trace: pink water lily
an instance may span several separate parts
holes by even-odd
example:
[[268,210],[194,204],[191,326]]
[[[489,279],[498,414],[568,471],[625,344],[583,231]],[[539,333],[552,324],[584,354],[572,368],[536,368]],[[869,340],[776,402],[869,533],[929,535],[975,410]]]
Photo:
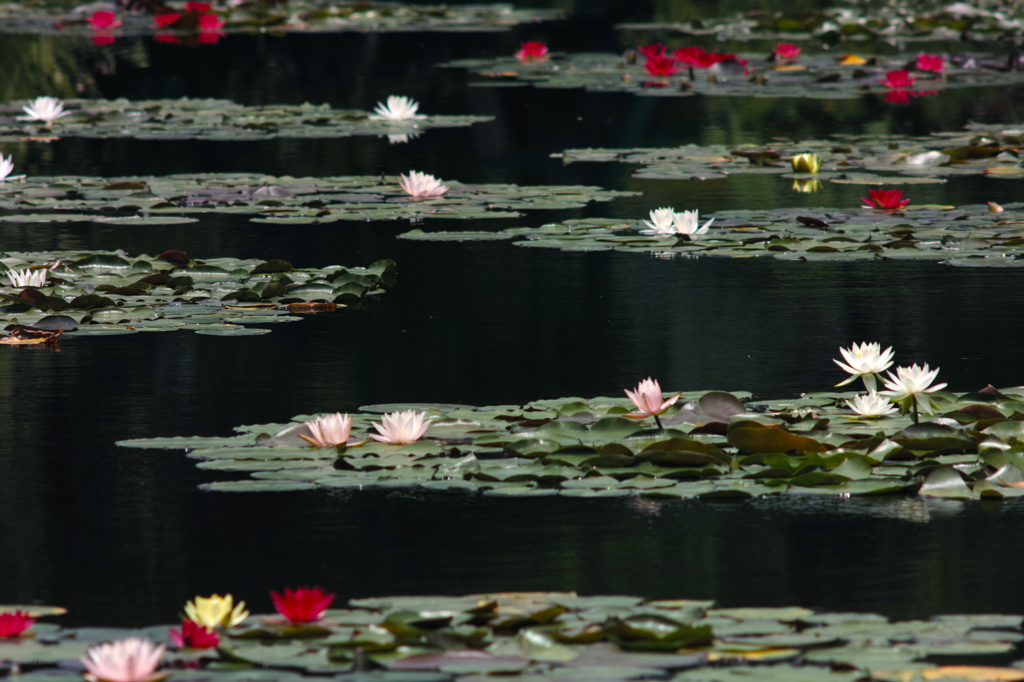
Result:
[[790,43],[780,43],[772,50],[777,59],[782,60],[796,60],[802,49]]
[[158,645],[151,641],[137,637],[131,637],[126,639],[97,645],[90,648],[85,656],[80,659],[88,671],[85,678],[91,682],[155,682],[168,676],[167,673],[157,673],[156,669],[165,650],[165,645]]
[[625,388],[625,393],[637,409],[637,412],[624,414],[624,417],[634,419],[642,419],[653,416],[659,428],[662,426],[658,416],[670,408],[681,397],[679,392],[665,401],[659,382],[648,377],[640,382],[634,391]]
[[282,593],[272,592],[270,594],[276,610],[291,623],[310,623],[320,620],[327,609],[335,599],[336,595],[332,593],[327,593],[319,587],[302,587],[294,589],[285,588]]
[[940,73],[945,69],[944,58],[940,55],[934,55],[922,53],[918,55],[916,63],[916,69],[923,71],[928,71],[936,73]]
[[110,29],[122,25],[122,21],[116,19],[116,15],[113,11],[97,10],[90,15],[87,19],[88,23],[96,30]]
[[19,610],[11,612],[6,612],[0,613],[0,639],[18,637],[35,622],[28,614]]
[[647,58],[644,66],[648,74],[654,76],[669,76],[677,73],[680,69],[679,63],[671,57],[660,56],[656,55]]
[[399,184],[402,189],[414,198],[428,198],[442,195],[449,191],[449,187],[442,184],[440,180],[431,175],[416,171],[410,171],[409,175],[400,174]]
[[347,414],[337,413],[304,423],[311,435],[296,434],[301,438],[317,448],[332,447],[346,443],[351,433],[351,416]]

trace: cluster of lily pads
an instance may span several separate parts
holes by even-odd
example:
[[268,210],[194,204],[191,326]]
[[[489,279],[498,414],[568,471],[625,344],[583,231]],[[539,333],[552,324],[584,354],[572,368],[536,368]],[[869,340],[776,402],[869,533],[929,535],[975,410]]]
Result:
[[[457,59],[442,66],[468,69],[491,80],[473,83],[478,86],[519,84],[547,88],[583,88],[591,91],[618,92],[659,96],[691,96],[697,94],[721,96],[853,99],[874,91],[893,103],[907,103],[915,96],[928,96],[949,88],[1009,85],[1024,83],[1024,77],[1015,64],[1009,69],[1005,56],[977,53],[959,55],[947,61],[939,55],[902,54],[861,56],[854,54],[835,56],[827,52],[780,60],[776,49],[762,53],[732,53],[705,60],[696,60],[690,51],[703,49],[695,45],[674,50],[674,59],[663,45],[654,44],[621,54],[591,53],[545,54],[543,60],[504,57]],[[915,69],[920,75],[909,75]]]
[[[879,614],[818,612],[805,608],[720,608],[711,600],[647,600],[633,596],[582,596],[572,592],[489,593],[460,596],[400,596],[349,600],[345,608],[330,608],[335,596],[313,587],[271,594],[280,616],[253,616],[230,596],[197,597],[188,603],[181,630],[160,626],[131,631],[108,628],[65,628],[39,621],[17,634],[0,636],[0,665],[21,679],[75,682],[84,670],[88,679],[145,682],[166,678],[186,680],[268,680],[295,682],[329,676],[354,682],[468,682],[486,679],[579,682],[649,679],[711,682],[749,679],[814,682],[851,682],[868,679],[906,682],[941,679],[1024,681],[1021,665],[938,664],[942,657],[997,657],[1004,661],[1024,635],[1024,615],[942,615],[927,620],[891,622]],[[0,628],[13,612],[21,617],[60,615],[61,607],[0,606]]]
[[489,116],[454,115],[425,115],[417,113],[418,105],[407,98],[391,97],[372,112],[331,108],[328,104],[280,104],[251,106],[220,99],[102,100],[71,99],[64,102],[51,97],[41,97],[28,102],[11,102],[0,107],[0,141],[53,140],[70,137],[245,141],[278,138],[329,138],[365,135],[415,137],[427,129],[443,127],[461,127],[494,119]]
[[244,336],[270,333],[270,328],[250,326],[297,321],[304,314],[332,311],[361,304],[367,297],[380,294],[395,284],[398,272],[394,261],[382,260],[365,267],[332,266],[298,269],[280,258],[265,261],[224,258],[197,260],[173,249],[156,256],[144,255],[133,257],[121,252],[62,251],[0,254],[0,325],[6,325],[7,335],[0,337],[0,344],[53,343],[58,337],[127,334],[142,332],[185,330],[207,335]]
[[[824,495],[914,494],[964,499],[1017,497],[1024,494],[1024,394],[1020,389],[951,393],[932,383],[938,371],[919,366],[901,367],[886,377],[885,401],[871,390],[875,374],[891,366],[891,348],[882,353],[876,344],[855,345],[843,353],[842,369],[864,379],[870,394],[812,393],[793,400],[748,402],[749,396],[718,392],[678,394],[665,401],[658,383],[647,379],[623,399],[609,398],[540,400],[523,406],[485,406],[424,404],[363,406],[361,414],[324,416],[298,415],[290,423],[239,426],[235,436],[150,438],[120,441],[119,446],[153,449],[185,449],[203,470],[249,473],[250,479],[202,484],[207,490],[248,491],[421,487],[426,489],[480,491],[489,495],[607,497],[641,495],[659,498],[745,498],[782,493]],[[918,423],[918,411],[939,414],[927,423]],[[882,404],[897,402],[905,416]],[[387,412],[382,424],[373,415]],[[653,417],[653,427],[638,422]],[[406,423],[396,427],[400,414]]]
[[92,222],[107,224],[155,225],[199,222],[196,215],[211,214],[255,215],[251,222],[274,224],[321,224],[342,221],[509,218],[520,216],[520,210],[581,208],[591,201],[606,201],[639,193],[586,186],[536,186],[522,187],[510,184],[465,184],[439,179],[414,171],[404,177],[364,176],[335,176],[311,178],[278,177],[239,173],[205,173],[159,176],[106,178],[81,176],[29,177],[20,182],[0,182],[0,221],[21,223]]
[[257,32],[270,30],[280,32],[399,31],[504,31],[521,23],[559,19],[563,14],[556,10],[517,8],[509,4],[425,5],[383,1],[321,0],[289,0],[285,2],[270,2],[266,0],[244,0],[227,4],[211,12],[208,3],[176,2],[172,4],[147,2],[134,3],[131,10],[120,9],[109,17],[96,17],[92,4],[70,10],[64,2],[9,2],[0,7],[0,33],[55,33],[109,37],[163,34],[176,35],[212,27],[212,22],[206,25],[183,19],[198,4],[206,5],[205,10],[194,14],[212,14],[216,19],[216,30],[227,32]]
[[911,205],[900,208],[847,208],[740,210],[717,211],[707,232],[680,232],[674,223],[661,231],[650,227],[660,219],[652,210],[652,221],[608,218],[573,219],[534,227],[516,227],[495,231],[427,231],[417,228],[399,235],[403,239],[434,241],[512,240],[517,247],[552,248],[568,251],[619,251],[652,254],[661,257],[711,256],[740,257],[764,256],[784,260],[811,261],[892,260],[933,260],[960,267],[1019,267],[1023,265],[1021,227],[1024,223],[1024,203],[961,206]]
[[802,8],[795,10],[744,12],[726,16],[676,22],[635,22],[620,24],[618,28],[624,30],[669,30],[693,36],[713,36],[721,40],[814,40],[829,43],[844,41],[878,42],[945,41],[962,42],[993,41],[1016,38],[1024,27],[1024,12],[1018,4],[1010,2],[956,2],[872,3],[836,2],[825,8]]
[[[578,162],[615,162],[641,165],[632,176],[645,179],[694,180],[720,179],[737,174],[778,175],[798,181],[793,187],[798,191],[812,191],[825,181],[841,184],[903,184],[940,183],[951,177],[982,175],[994,179],[1020,179],[1024,174],[1019,151],[1024,145],[1024,127],[971,124],[966,131],[934,133],[928,136],[838,134],[824,140],[775,140],[769,145],[686,145],[664,148],[604,149],[571,149],[551,155],[567,164]],[[800,156],[813,158],[813,162],[797,163]]]

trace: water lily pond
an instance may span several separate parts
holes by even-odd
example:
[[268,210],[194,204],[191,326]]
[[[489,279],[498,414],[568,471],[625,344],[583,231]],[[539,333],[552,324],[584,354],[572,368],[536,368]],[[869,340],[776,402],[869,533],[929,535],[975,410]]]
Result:
[[[187,599],[230,592],[254,613],[207,656],[168,651],[164,662],[204,661],[202,669],[174,669],[172,679],[309,679],[311,674],[401,682],[500,679],[833,679],[963,678],[1017,674],[1024,593],[1011,571],[1022,562],[1024,377],[1021,310],[1020,70],[1007,70],[1016,13],[962,15],[923,8],[915,22],[809,1],[790,8],[806,18],[687,3],[533,3],[505,10],[411,11],[360,24],[337,3],[215,5],[220,35],[186,24],[163,31],[147,13],[117,9],[123,25],[96,29],[89,9],[31,7],[4,25],[0,46],[9,74],[0,85],[0,156],[14,164],[0,184],[0,322],[7,341],[0,350],[0,612],[16,605],[44,614],[22,639],[0,640],[0,675],[80,680],[78,658],[90,644],[137,635],[165,643]],[[860,341],[893,348],[895,365],[939,368],[931,413],[857,416],[848,404],[864,391],[833,360]],[[671,75],[669,86],[644,88],[642,47],[654,43],[754,59],[749,80]],[[322,623],[290,631],[272,618],[271,590],[315,585],[338,596]],[[402,445],[372,439],[384,416],[407,409],[433,418],[424,438]],[[625,392],[650,376],[679,401],[653,417],[633,418]],[[661,208],[698,212],[705,234],[643,232]],[[310,447],[314,418],[351,414],[347,446]],[[39,96],[61,97],[71,113],[50,121],[21,121],[22,107]],[[424,118],[374,118],[392,95],[415,99]],[[871,190],[902,190],[905,207],[864,208]],[[593,87],[581,63],[615,69],[616,88]],[[793,70],[767,60],[780,41],[801,48]],[[532,40],[547,43],[547,59],[524,65],[513,55]],[[943,56],[947,75],[916,70],[918,53]],[[879,83],[902,66],[919,80],[907,89]],[[800,153],[821,157],[815,173],[791,165]]]

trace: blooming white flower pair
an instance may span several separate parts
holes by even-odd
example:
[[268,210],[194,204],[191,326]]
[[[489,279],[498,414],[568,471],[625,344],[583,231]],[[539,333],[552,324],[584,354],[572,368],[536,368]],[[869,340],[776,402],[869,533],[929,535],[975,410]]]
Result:
[[[384,414],[381,423],[372,425],[378,433],[369,436],[380,442],[402,445],[413,443],[423,437],[434,417],[427,417],[427,412],[406,411]],[[310,437],[299,433],[298,437],[318,448],[331,447],[348,443],[351,434],[352,422],[351,415],[336,413],[331,415],[306,422],[305,426],[310,431]]]
[[925,413],[933,412],[934,406],[926,394],[938,391],[946,387],[945,383],[932,385],[938,375],[939,367],[933,370],[926,364],[920,366],[916,364],[909,367],[897,367],[895,374],[889,371],[883,379],[885,390],[876,392],[876,375],[892,366],[894,353],[891,347],[882,351],[879,343],[852,344],[851,349],[839,348],[845,362],[838,360],[833,361],[852,376],[836,385],[846,385],[861,376],[868,393],[856,396],[852,401],[846,401],[847,406],[857,414],[868,417],[884,416],[895,411],[896,406],[891,403],[912,402],[916,422],[918,408]]
[[714,222],[714,218],[707,221],[703,226],[699,226],[699,215],[698,210],[677,212],[672,208],[665,207],[650,211],[651,220],[642,221],[649,227],[644,232],[656,234],[669,235],[683,234],[690,235],[697,235],[707,233],[709,226]]

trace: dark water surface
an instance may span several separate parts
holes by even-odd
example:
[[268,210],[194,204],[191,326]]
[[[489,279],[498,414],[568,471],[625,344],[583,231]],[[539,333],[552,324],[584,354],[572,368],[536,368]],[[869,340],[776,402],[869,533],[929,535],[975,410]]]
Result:
[[[118,439],[175,435],[225,435],[237,424],[281,421],[300,413],[346,410],[377,402],[517,403],[565,395],[615,395],[651,374],[672,390],[747,390],[766,399],[828,389],[843,376],[832,362],[839,346],[866,339],[895,346],[899,363],[929,362],[955,390],[1024,384],[1019,354],[1024,298],[1017,270],[956,269],[931,263],[799,264],[760,259],[662,260],[642,255],[562,253],[495,243],[438,244],[395,240],[409,223],[363,223],[284,227],[214,216],[187,226],[0,225],[0,248],[7,251],[61,248],[123,249],[133,254],[184,248],[194,257],[284,258],[300,266],[363,265],[386,256],[399,262],[399,286],[364,309],[319,316],[252,338],[221,338],[173,332],[67,340],[61,351],[10,347],[0,354],[0,603],[37,602],[67,605],[70,623],[138,625],[173,621],[183,602],[197,593],[232,592],[259,610],[270,610],[266,591],[288,585],[318,584],[344,597],[507,590],[572,590],[669,598],[714,598],[727,605],[800,605],[918,617],[947,612],[1024,612],[1024,587],[1006,574],[1024,559],[1024,506],[1017,503],[942,503],[907,499],[767,500],[728,503],[550,499],[505,500],[419,492],[210,494],[195,487],[223,475],[198,470],[179,452],[123,450],[112,445]],[[499,34],[228,37],[217,46],[191,49],[126,39],[107,49],[51,38],[2,37],[0,50],[76,57],[63,82],[94,97],[224,97],[247,103],[308,102],[367,109],[391,93],[415,96],[427,112],[489,114],[498,119],[466,129],[434,130],[402,146],[375,138],[227,143],[80,140],[1,145],[31,175],[241,171],[300,176],[395,173],[414,169],[465,182],[583,183],[643,191],[645,195],[575,211],[534,212],[516,220],[428,222],[424,229],[495,229],[588,216],[642,217],[658,206],[715,210],[781,206],[857,206],[861,188],[830,185],[816,195],[797,194],[780,178],[753,176],[697,183],[635,180],[622,164],[563,164],[547,155],[568,148],[764,142],[779,136],[955,130],[970,120],[1015,122],[1023,99],[1019,90],[959,90],[893,107],[870,95],[851,101],[718,98],[649,98],[560,90],[470,87],[476,77],[434,65],[447,59],[511,53],[523,39],[545,38],[557,50],[617,50],[634,45],[612,29],[610,19],[651,17],[655,6],[606,3],[607,13]],[[964,204],[1019,199],[1019,182],[970,178],[907,190],[915,202]],[[20,70],[3,93],[10,99],[47,94]]]

